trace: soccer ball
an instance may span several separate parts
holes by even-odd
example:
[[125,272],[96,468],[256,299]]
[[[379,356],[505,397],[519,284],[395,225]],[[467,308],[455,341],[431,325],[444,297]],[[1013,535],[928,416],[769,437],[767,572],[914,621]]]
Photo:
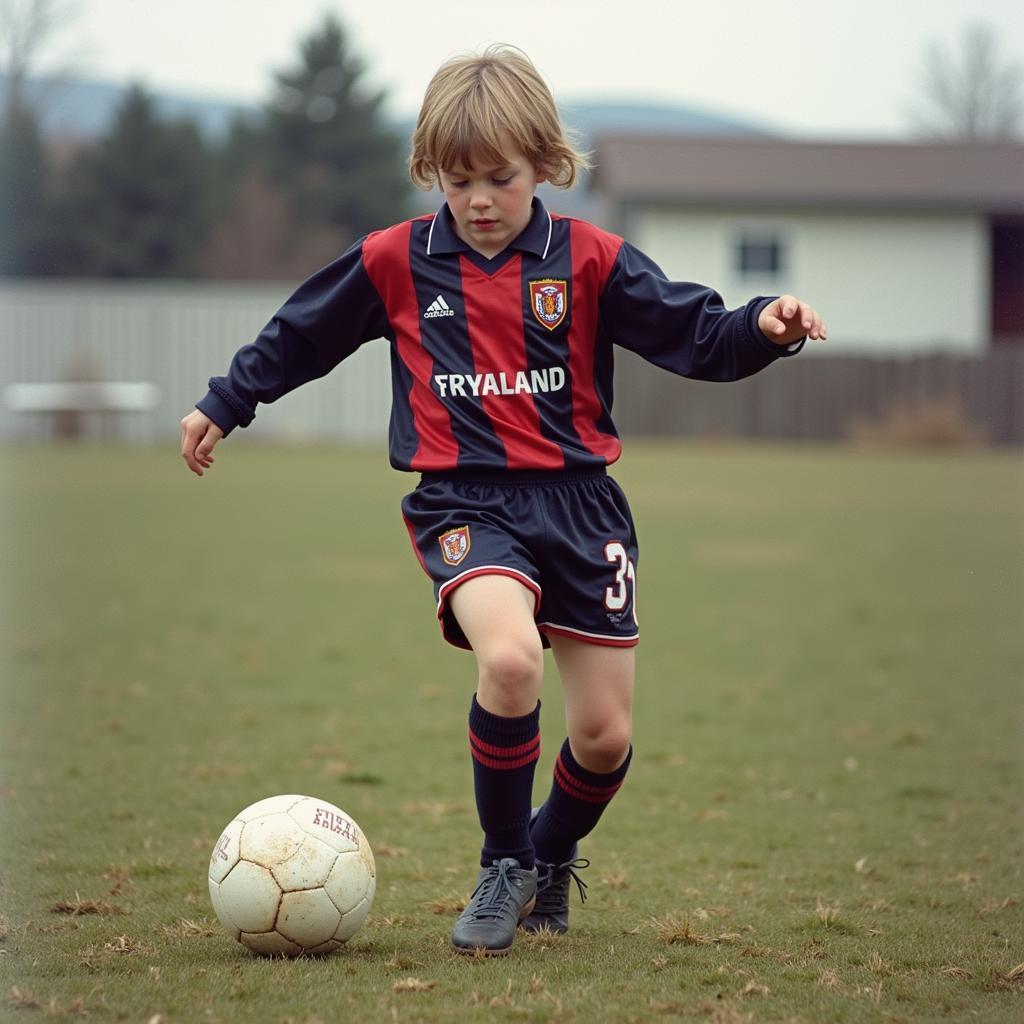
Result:
[[356,822],[342,810],[328,802],[301,795],[281,795],[263,799],[242,810],[226,827],[210,855],[209,886],[212,904],[219,921],[244,945],[259,955],[293,956],[331,953],[356,933],[370,910],[376,887],[375,865],[372,851]]

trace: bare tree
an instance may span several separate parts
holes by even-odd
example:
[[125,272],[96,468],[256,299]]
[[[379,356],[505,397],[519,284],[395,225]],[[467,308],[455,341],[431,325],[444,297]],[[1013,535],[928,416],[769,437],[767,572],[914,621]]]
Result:
[[9,119],[25,102],[24,90],[25,84],[41,54],[57,32],[67,24],[70,16],[67,4],[59,0],[0,0],[0,71],[6,78],[5,119]]
[[966,25],[957,47],[947,49],[933,41],[927,46],[922,76],[921,105],[912,112],[921,134],[948,140],[975,141],[1018,138],[1024,126],[1024,71],[1020,62],[1002,55],[997,34],[991,26],[979,22]]

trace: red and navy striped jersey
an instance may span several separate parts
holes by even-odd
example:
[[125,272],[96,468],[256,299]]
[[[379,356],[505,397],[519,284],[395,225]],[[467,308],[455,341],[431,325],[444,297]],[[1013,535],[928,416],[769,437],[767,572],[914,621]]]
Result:
[[237,353],[226,376],[211,378],[209,393],[196,405],[224,431],[251,423],[258,403],[269,403],[308,380],[323,376],[366,341],[387,337],[391,347],[392,381],[390,460],[395,468],[412,471],[581,469],[601,467],[616,461],[622,448],[613,422],[613,346],[617,344],[681,376],[720,381],[740,379],[799,349],[776,346],[757,328],[757,315],[770,298],[759,297],[730,312],[712,288],[669,280],[656,264],[628,242],[585,221],[550,214],[536,197],[529,226],[499,255],[488,260],[457,237],[448,209],[370,234],[301,285],[256,338]]

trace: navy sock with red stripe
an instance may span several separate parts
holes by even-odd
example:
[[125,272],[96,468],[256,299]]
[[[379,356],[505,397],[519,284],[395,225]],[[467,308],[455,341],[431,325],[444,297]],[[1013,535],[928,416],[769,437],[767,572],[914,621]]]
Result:
[[610,801],[622,784],[632,758],[632,746],[628,751],[624,762],[610,773],[595,773],[580,766],[573,756],[567,738],[556,761],[552,788],[534,823],[531,832],[537,859],[551,864],[563,864],[568,859],[576,842],[592,831]]
[[530,821],[533,781],[540,748],[539,723],[540,701],[531,713],[518,717],[502,717],[486,711],[474,697],[469,717],[469,735],[472,757],[476,802],[484,838],[480,865],[489,866],[492,861],[512,856],[525,868],[533,868],[535,860],[530,833]]

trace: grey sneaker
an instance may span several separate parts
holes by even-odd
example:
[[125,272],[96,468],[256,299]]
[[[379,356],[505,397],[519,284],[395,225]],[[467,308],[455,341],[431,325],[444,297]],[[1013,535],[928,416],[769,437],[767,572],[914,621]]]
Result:
[[537,861],[538,879],[537,896],[533,910],[521,921],[521,927],[527,932],[536,932],[546,929],[559,934],[568,930],[570,880],[576,882],[582,903],[586,901],[586,885],[576,872],[589,867],[590,863],[587,859],[575,857],[569,861],[558,865]]
[[518,923],[533,910],[537,892],[538,872],[536,868],[528,869],[521,868],[518,861],[512,858],[505,858],[480,869],[476,886],[469,903],[457,921],[452,936],[452,943],[457,952],[471,954],[478,951],[484,955],[505,955],[511,949]]
[[[527,932],[536,932],[546,929],[560,934],[568,930],[570,880],[576,881],[582,903],[586,901],[586,885],[576,872],[590,866],[589,860],[578,858],[578,844],[574,844],[566,862],[554,865],[537,859],[538,881],[537,897],[533,910],[521,921],[521,927]],[[540,809],[535,807],[531,815],[531,825],[536,818]]]

